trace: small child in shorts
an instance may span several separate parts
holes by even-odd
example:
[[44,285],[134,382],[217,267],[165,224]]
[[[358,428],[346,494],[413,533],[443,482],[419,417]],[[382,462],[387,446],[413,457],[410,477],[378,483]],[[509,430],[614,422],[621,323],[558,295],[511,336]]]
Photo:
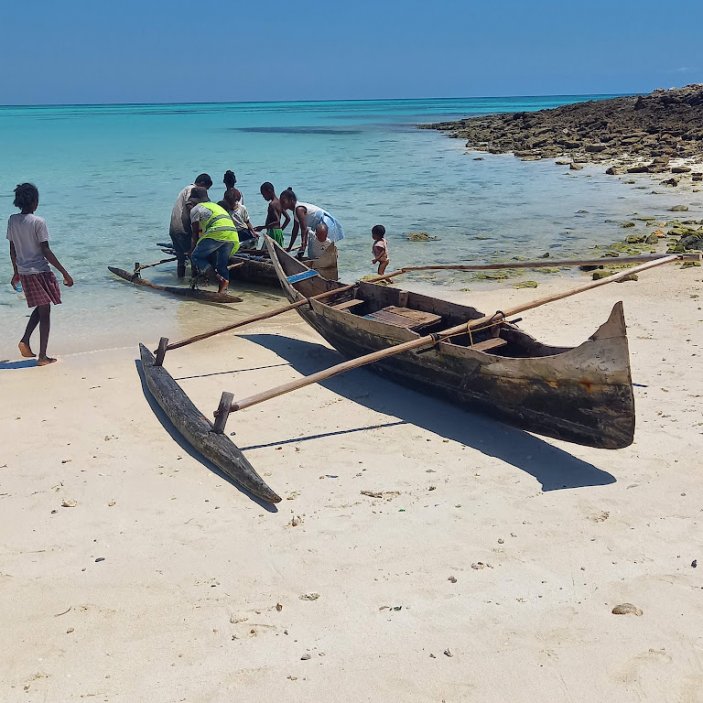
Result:
[[[276,241],[280,246],[284,246],[284,240],[283,231],[291,219],[282,209],[280,201],[276,196],[274,186],[269,182],[264,182],[260,188],[260,192],[263,198],[269,202],[266,220],[266,224],[254,228],[256,232],[266,230],[267,235]],[[281,226],[281,218],[284,217],[284,222]]]
[[388,244],[385,238],[386,231],[384,225],[374,225],[371,231],[374,242],[372,249],[373,257],[372,264],[378,263],[378,275],[384,274],[389,263],[389,253]]

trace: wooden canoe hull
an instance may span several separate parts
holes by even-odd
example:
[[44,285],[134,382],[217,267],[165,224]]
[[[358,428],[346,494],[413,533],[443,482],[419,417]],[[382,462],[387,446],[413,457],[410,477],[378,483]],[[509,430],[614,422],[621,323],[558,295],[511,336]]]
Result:
[[274,267],[270,261],[260,261],[236,255],[230,258],[230,264],[237,264],[235,268],[230,269],[230,281],[240,281],[279,288],[280,286]]
[[[229,263],[237,265],[230,269],[230,280],[280,288],[279,280],[274,267],[268,256],[267,249],[262,250],[252,249],[241,249],[231,257]],[[320,271],[322,275],[331,280],[337,280],[338,276],[337,261],[337,252],[336,247],[319,260],[305,260],[306,264]],[[175,251],[169,243],[157,243],[164,253],[175,256]]]
[[[551,348],[533,341],[540,354],[529,358],[516,358],[478,351],[449,342],[441,342],[432,348],[406,352],[370,365],[369,369],[411,388],[443,398],[461,407],[482,412],[527,431],[587,446],[613,449],[626,447],[633,442],[635,417],[628,348],[622,304],[616,303],[609,318],[587,341],[575,348]],[[310,305],[301,306],[297,311],[316,331],[344,356],[352,358],[417,338],[417,333],[333,308],[324,301],[311,301]],[[290,285],[286,276],[304,270],[279,248],[271,245],[279,280],[288,299],[293,302],[335,286],[331,282],[311,280],[314,284],[306,282]],[[354,297],[364,299],[372,295],[407,296],[441,313],[443,308],[452,304],[396,289],[378,293],[379,286],[360,283]],[[472,308],[467,308],[466,320],[481,315]]]
[[[266,286],[280,287],[279,280],[274,266],[270,259],[263,261],[249,257],[247,250],[241,250],[230,258],[230,264],[238,264],[230,270],[230,280],[239,280]],[[337,251],[335,247],[332,251],[326,252],[324,256],[317,260],[304,260],[306,265],[318,271],[327,278],[334,280],[338,279],[337,260]]]
[[229,294],[225,294],[199,289],[193,289],[183,286],[163,286],[147,280],[139,276],[136,277],[128,272],[118,267],[108,266],[108,270],[119,277],[135,285],[139,286],[189,299],[211,302],[226,303],[233,303],[242,302],[242,298]]
[[280,502],[281,498],[269,487],[252,466],[237,446],[224,434],[218,434],[212,431],[212,424],[196,407],[163,366],[154,366],[155,359],[153,355],[144,345],[140,343],[140,356],[147,387],[151,394],[173,425],[191,446],[215,465],[228,477],[249,492],[267,502],[274,503]]

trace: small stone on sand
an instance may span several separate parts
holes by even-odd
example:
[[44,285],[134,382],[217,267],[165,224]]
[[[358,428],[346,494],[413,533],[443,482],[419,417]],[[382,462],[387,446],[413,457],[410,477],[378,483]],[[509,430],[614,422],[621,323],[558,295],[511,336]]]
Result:
[[617,615],[632,615],[641,616],[644,612],[639,608],[630,603],[624,603],[614,607],[611,612]]
[[320,594],[315,592],[309,592],[311,593],[306,593],[299,596],[300,601],[301,600],[308,601],[314,601],[320,598]]

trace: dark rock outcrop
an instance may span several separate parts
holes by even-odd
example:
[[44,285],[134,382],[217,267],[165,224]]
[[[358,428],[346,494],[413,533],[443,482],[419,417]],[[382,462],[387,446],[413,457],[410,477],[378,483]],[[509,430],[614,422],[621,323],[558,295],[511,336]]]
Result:
[[[633,96],[578,103],[547,110],[489,115],[424,126],[446,132],[453,137],[466,139],[468,148],[491,153],[511,152],[523,159],[551,158],[569,156],[575,161],[601,162],[618,161],[630,173],[663,173],[669,171],[669,159],[703,160],[703,83],[670,90],[658,90],[646,96]],[[674,166],[676,174],[689,173],[688,167]],[[646,159],[648,164],[634,163]]]

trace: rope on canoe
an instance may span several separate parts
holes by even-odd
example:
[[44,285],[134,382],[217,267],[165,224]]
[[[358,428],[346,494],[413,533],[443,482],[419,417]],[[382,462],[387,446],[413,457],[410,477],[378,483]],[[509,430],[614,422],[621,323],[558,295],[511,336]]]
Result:
[[[471,327],[471,321],[466,322],[466,329],[463,329],[448,335],[443,335],[439,332],[440,339],[436,341],[442,341],[461,335],[468,333],[470,340],[472,346],[473,344],[473,334],[474,332],[478,333],[505,322],[504,313],[501,311],[497,311],[490,321],[478,327]],[[434,339],[438,334],[436,333],[429,335]]]

